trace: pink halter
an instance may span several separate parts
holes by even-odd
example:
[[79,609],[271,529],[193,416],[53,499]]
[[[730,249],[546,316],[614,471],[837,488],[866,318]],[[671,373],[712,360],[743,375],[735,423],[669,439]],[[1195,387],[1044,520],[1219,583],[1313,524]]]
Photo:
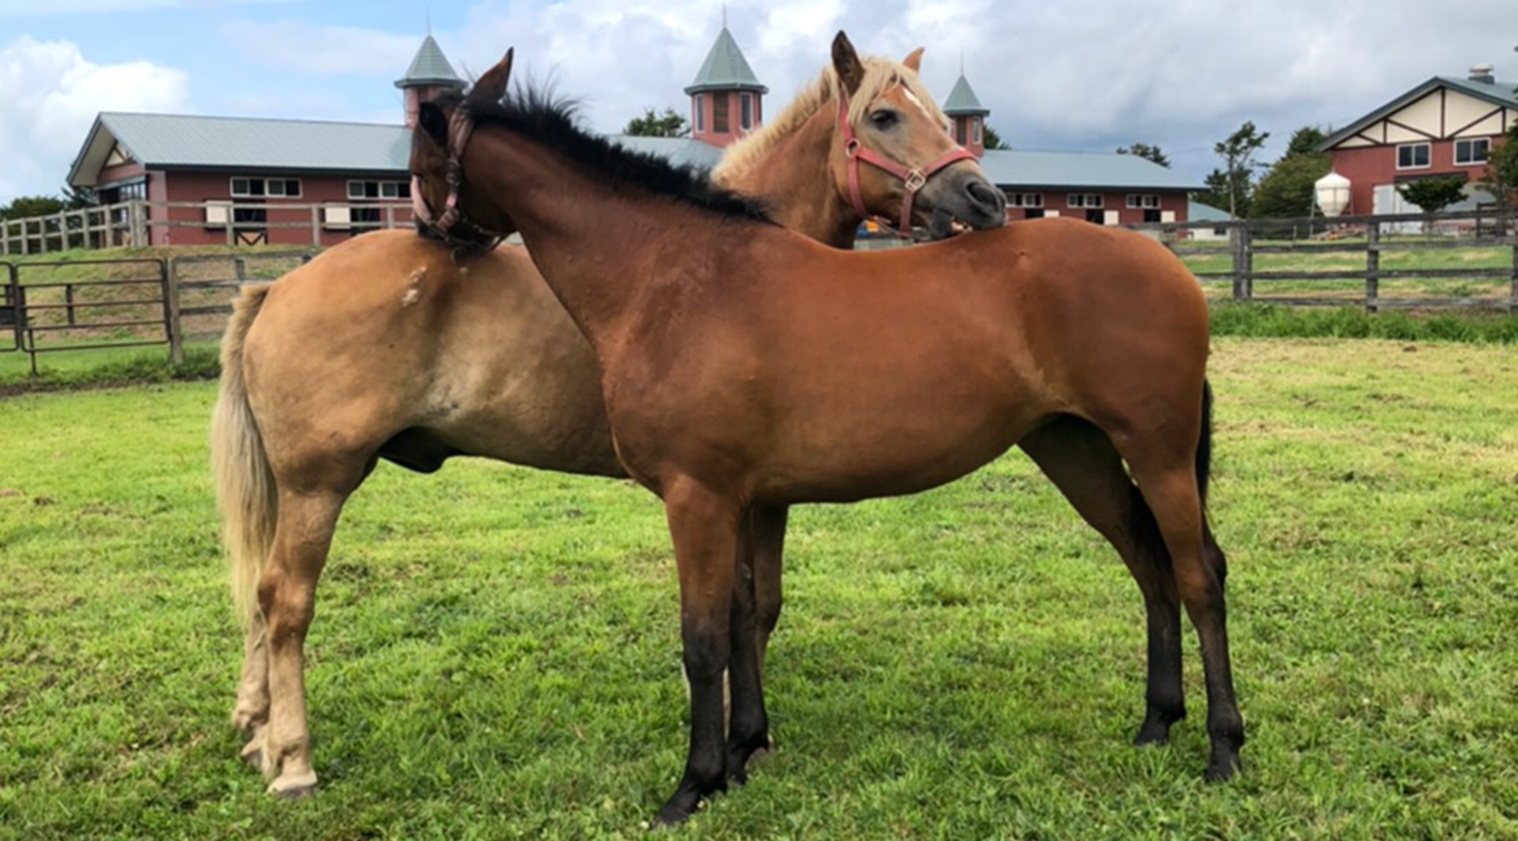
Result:
[[[883,228],[904,239],[910,239],[912,211],[915,196],[927,183],[930,178],[952,164],[962,160],[975,160],[974,154],[960,146],[922,169],[910,169],[865,147],[854,133],[848,119],[849,97],[840,84],[840,101],[839,124],[845,144],[845,153],[848,160],[848,174],[851,199],[854,211],[863,219],[875,219]],[[885,219],[870,213],[864,205],[859,184],[859,165],[861,161],[881,169],[902,180],[905,188],[902,205],[900,227],[893,229]]]

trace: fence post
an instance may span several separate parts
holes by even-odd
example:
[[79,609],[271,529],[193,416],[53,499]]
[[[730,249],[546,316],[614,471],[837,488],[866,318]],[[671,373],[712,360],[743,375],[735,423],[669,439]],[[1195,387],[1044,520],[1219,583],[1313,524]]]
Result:
[[1371,221],[1367,224],[1366,287],[1366,296],[1365,305],[1367,312],[1374,313],[1378,311],[1380,258],[1380,223],[1376,221]]
[[73,283],[67,283],[64,288],[65,293],[66,315],[67,324],[70,326],[76,326],[76,318],[74,288]]
[[320,210],[319,206],[313,204],[310,208],[310,215],[312,238],[312,245],[319,248],[321,244],[320,233]]
[[60,247],[59,251],[65,251],[69,249],[69,240],[67,218],[67,213],[64,211],[60,211],[57,216],[57,222],[59,230]]
[[170,346],[170,362],[177,367],[184,362],[183,337],[181,314],[182,308],[180,298],[181,291],[176,258],[170,258],[162,261],[165,285],[165,294],[167,321],[167,329]]
[[1509,305],[1509,313],[1514,316],[1518,316],[1518,244],[1515,244],[1512,249],[1513,253],[1512,260],[1511,295]]
[[129,206],[129,234],[131,241],[131,247],[140,248],[147,246],[144,235],[146,227],[143,210],[142,201],[134,199]]
[[13,312],[13,326],[15,345],[18,350],[23,349],[24,329],[24,324],[26,312],[23,300],[23,295],[19,280],[19,272],[17,266],[12,263],[6,263],[7,281],[10,302]]
[[1242,246],[1244,233],[1242,223],[1235,222],[1234,227],[1230,228],[1230,246],[1232,262],[1232,275],[1233,299],[1238,302],[1247,300],[1244,286]]
[[10,253],[10,221],[6,219],[0,219],[0,255],[4,255],[8,256]]

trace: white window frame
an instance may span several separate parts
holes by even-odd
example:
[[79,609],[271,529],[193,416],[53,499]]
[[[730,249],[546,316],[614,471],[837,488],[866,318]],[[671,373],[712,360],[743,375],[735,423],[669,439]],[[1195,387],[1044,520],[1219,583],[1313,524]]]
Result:
[[[410,200],[409,195],[402,196],[402,189],[409,193],[410,183],[402,181],[375,179],[351,179],[346,182],[345,189],[346,201],[360,203],[401,202]],[[367,196],[367,185],[371,183],[375,184],[377,195],[372,197]],[[353,185],[364,185],[359,191],[365,195],[354,196]],[[385,196],[385,190],[387,186],[393,188],[394,196]]]
[[1008,198],[1008,205],[1012,207],[1027,208],[1044,208],[1044,194],[1038,193],[1019,192],[1010,194]]
[[694,98],[694,120],[695,132],[700,133],[705,133],[704,104],[706,98],[704,94],[697,94]]
[[1067,197],[1067,207],[1085,209],[1104,209],[1104,195],[1100,193],[1069,193]]
[[1126,198],[1126,208],[1131,209],[1158,210],[1161,206],[1161,202],[1158,194],[1128,194]]
[[[300,178],[276,177],[233,176],[229,178],[229,195],[234,198],[265,199],[269,198],[284,199],[299,199],[303,197],[303,184]],[[294,194],[283,193],[276,195],[269,191],[269,183],[274,182],[280,182],[282,190],[292,180],[296,186],[296,190]],[[251,184],[254,180],[263,184],[263,191],[262,195],[254,194],[251,190]],[[247,189],[241,193],[237,191],[235,185],[237,181],[247,182]]]
[[[1472,138],[1456,139],[1454,145],[1454,166],[1484,166],[1488,164],[1490,159],[1491,145],[1490,138],[1483,137],[1481,138]],[[1466,145],[1468,152],[1474,151],[1477,144],[1483,144],[1485,148],[1485,156],[1478,160],[1470,158],[1468,153],[1466,160],[1461,159],[1461,148],[1462,144]]]
[[984,141],[983,132],[983,120],[979,117],[972,118],[974,144],[983,145]]
[[[1432,155],[1431,142],[1420,142],[1400,144],[1396,145],[1396,169],[1400,171],[1428,169],[1432,167]],[[1421,146],[1427,151],[1427,163],[1420,165],[1415,164],[1406,166],[1402,165],[1402,157],[1401,153],[1403,149],[1415,149]],[[1417,154],[1413,154],[1414,161]]]

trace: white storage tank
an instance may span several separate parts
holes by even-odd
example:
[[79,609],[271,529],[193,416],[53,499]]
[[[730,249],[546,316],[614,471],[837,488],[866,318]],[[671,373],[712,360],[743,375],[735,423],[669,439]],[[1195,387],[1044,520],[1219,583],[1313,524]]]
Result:
[[1350,180],[1336,172],[1333,171],[1315,182],[1314,189],[1317,204],[1325,217],[1335,217],[1344,213],[1349,206],[1351,184]]

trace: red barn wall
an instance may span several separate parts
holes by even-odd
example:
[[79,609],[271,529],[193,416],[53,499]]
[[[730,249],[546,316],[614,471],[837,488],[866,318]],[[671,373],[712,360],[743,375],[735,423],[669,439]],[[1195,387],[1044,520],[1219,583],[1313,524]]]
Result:
[[[267,197],[260,199],[235,199],[239,205],[263,203],[270,226],[266,229],[268,244],[313,245],[311,204],[346,204],[349,176],[323,175],[268,176],[293,177],[301,181],[302,194],[299,198]],[[187,171],[154,174],[150,179],[150,200],[158,202],[182,202],[231,201],[231,174]],[[182,226],[154,226],[153,244],[194,245],[213,245],[227,243],[227,230],[223,227],[212,228],[198,224]],[[168,219],[175,222],[204,223],[204,207],[151,208],[154,220]],[[321,246],[335,245],[355,235],[353,230],[326,227],[317,209]],[[409,225],[412,218],[409,202],[389,202],[395,207],[391,214],[397,225]],[[350,180],[404,181],[401,175],[388,177],[356,176]],[[272,227],[276,224],[289,224],[293,227]]]
[[[1073,208],[1068,206],[1068,196],[1072,193],[1082,193],[1099,192],[1103,197],[1102,211],[1117,210],[1119,214],[1118,224],[1123,225],[1144,223],[1144,210],[1140,208],[1127,208],[1128,195],[1159,195],[1160,212],[1169,211],[1174,213],[1176,222],[1187,222],[1189,204],[1187,194],[1180,192],[1144,191],[1064,190],[1056,191],[1024,190],[1012,188],[1003,188],[1006,193],[1042,193],[1044,202],[1043,210],[1046,216],[1052,211],[1058,211],[1060,216],[1084,219],[1086,215],[1086,208]],[[1012,221],[1028,218],[1027,208],[1008,206],[1008,219]]]
[[[1396,183],[1398,178],[1411,178],[1465,174],[1472,183],[1480,179],[1488,172],[1485,165],[1459,165],[1454,164],[1455,140],[1430,141],[1430,164],[1429,168],[1400,170],[1396,167],[1397,145],[1390,145],[1331,150],[1332,169],[1351,181],[1351,206],[1345,213],[1355,215],[1367,215],[1374,212],[1374,189],[1378,186]],[[1493,150],[1501,141],[1501,137],[1492,137]],[[1459,138],[1463,140],[1480,138]]]

